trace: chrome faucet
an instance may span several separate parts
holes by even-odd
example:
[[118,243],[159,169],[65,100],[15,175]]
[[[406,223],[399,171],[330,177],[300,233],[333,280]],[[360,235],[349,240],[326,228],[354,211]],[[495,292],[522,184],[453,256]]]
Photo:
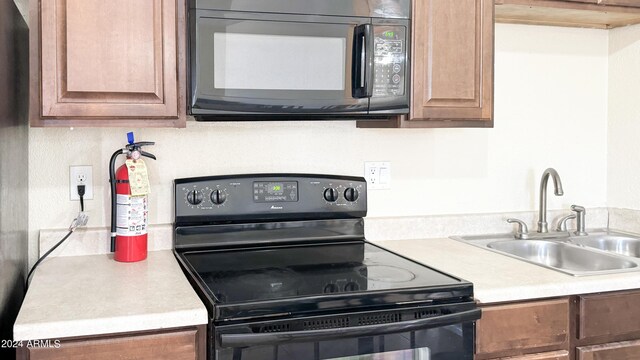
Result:
[[563,190],[561,181],[559,175],[556,170],[552,168],[549,168],[544,171],[541,179],[540,188],[540,198],[539,217],[537,233],[548,233],[547,212],[547,184],[550,175],[554,182],[555,191],[554,192],[556,196],[563,196]]

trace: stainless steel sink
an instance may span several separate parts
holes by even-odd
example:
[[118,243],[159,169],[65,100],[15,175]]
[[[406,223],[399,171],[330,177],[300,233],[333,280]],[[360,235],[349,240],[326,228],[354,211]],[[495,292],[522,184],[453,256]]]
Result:
[[605,231],[597,232],[589,232],[589,235],[585,236],[578,236],[569,238],[571,243],[591,248],[599,249],[605,251],[632,257],[640,258],[640,238],[633,235],[614,231]]
[[614,270],[629,269],[639,267],[637,263],[612,255],[593,251],[586,248],[579,247],[556,241],[542,240],[506,240],[488,243],[486,247],[509,254],[530,262],[548,267],[574,275],[585,275],[589,273],[596,272],[600,273]]
[[556,237],[552,239],[519,240],[514,238],[512,234],[454,237],[451,238],[504,255],[575,276],[608,274],[635,271],[640,271],[640,237],[612,230],[597,229],[588,231],[589,235],[581,236],[567,235],[563,237]]

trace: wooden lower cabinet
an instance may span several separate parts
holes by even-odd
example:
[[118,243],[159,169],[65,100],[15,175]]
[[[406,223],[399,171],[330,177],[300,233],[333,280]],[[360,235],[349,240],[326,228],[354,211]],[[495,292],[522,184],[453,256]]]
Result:
[[524,302],[482,305],[482,318],[476,323],[476,360],[490,359],[533,360],[640,360],[640,289],[614,292],[578,295],[564,298],[528,301]]
[[605,5],[616,5],[621,6],[636,7],[640,7],[640,1],[636,0],[599,0],[599,3]]
[[576,348],[576,360],[635,360],[640,359],[640,340],[633,340],[635,341],[630,341],[611,343],[606,344],[580,347]]
[[558,351],[542,353],[522,355],[518,356],[510,357],[499,358],[499,360],[570,360],[569,353],[570,352],[562,350],[564,351]]
[[86,359],[97,360],[127,359],[146,360],[204,360],[206,353],[206,326],[139,333],[117,334],[80,338],[58,339],[51,339],[45,342],[46,346],[38,346],[24,347],[17,350],[17,360],[82,360]]
[[482,306],[482,318],[477,322],[476,359],[498,359],[519,356],[515,359],[530,359],[522,355],[535,354],[552,351],[567,351],[569,346],[569,298],[565,298],[509,304]]
[[593,294],[576,296],[574,300],[576,315],[580,320],[577,325],[576,334],[577,339],[586,339],[591,342],[596,342],[603,343],[614,339],[610,337],[629,335],[627,336],[631,338],[640,338],[640,291],[624,291],[615,293]]

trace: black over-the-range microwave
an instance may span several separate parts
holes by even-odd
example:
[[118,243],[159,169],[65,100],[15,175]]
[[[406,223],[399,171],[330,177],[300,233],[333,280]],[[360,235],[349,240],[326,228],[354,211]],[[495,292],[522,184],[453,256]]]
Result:
[[409,113],[409,86],[410,0],[190,0],[189,5],[189,40],[190,88],[189,113],[199,120],[264,120],[281,119],[302,120],[325,119],[382,119]]

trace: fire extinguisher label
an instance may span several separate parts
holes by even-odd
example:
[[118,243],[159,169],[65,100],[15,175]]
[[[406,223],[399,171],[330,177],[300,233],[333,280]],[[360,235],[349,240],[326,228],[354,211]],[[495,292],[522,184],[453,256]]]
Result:
[[117,235],[124,236],[134,236],[147,234],[148,217],[147,196],[136,196],[117,194],[117,214],[116,229]]
[[135,160],[127,159],[125,163],[128,171],[129,182],[131,195],[136,196],[140,196],[145,195],[150,193],[150,188],[148,174],[145,162],[141,159]]

